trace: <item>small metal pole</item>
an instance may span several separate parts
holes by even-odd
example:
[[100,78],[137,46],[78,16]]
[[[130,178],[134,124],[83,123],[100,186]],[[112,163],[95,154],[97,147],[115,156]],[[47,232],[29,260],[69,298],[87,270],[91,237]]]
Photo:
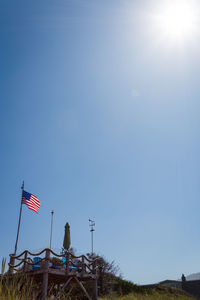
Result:
[[51,248],[52,241],[52,237],[53,223],[53,216],[54,212],[52,209],[51,214],[51,226],[50,239],[50,250]]
[[93,249],[94,251],[93,246],[93,232],[95,231],[94,227],[95,225],[95,221],[94,221],[90,219],[89,220],[89,225],[91,229],[90,228],[91,236],[91,252],[92,256],[94,253]]

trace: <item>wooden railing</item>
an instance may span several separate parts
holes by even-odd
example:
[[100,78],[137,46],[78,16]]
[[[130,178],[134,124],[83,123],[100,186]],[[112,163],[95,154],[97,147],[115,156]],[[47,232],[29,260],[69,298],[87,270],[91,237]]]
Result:
[[[58,254],[48,248],[47,248],[37,253],[33,253],[27,250],[23,251],[22,253],[18,255],[10,254],[9,270],[9,274],[13,274],[14,271],[19,272],[26,272],[31,268],[27,266],[35,266],[39,264],[42,271],[47,272],[50,267],[50,263],[53,261],[52,258],[54,257],[61,258],[65,258],[65,262],[59,262],[59,265],[67,275],[70,273],[70,268],[74,267],[74,269],[78,268],[81,277],[85,275],[85,274],[90,275],[96,275],[97,269],[97,259],[89,259],[84,255],[76,256],[67,250],[65,254]],[[42,255],[45,256],[36,262],[34,262],[33,257],[37,257]],[[51,254],[53,256],[51,259]]]

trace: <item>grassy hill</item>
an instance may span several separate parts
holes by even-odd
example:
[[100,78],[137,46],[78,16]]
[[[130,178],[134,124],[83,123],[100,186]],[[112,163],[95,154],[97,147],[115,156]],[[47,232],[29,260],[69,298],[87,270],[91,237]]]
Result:
[[[196,298],[193,298],[182,290],[174,288],[157,285],[152,289],[148,289],[142,286],[138,286],[133,283],[114,276],[111,276],[112,281],[107,283],[110,287],[107,292],[101,295],[111,294],[109,296],[99,297],[98,300],[191,300]],[[42,289],[28,277],[26,275],[22,276],[21,273],[13,279],[10,279],[9,276],[5,275],[4,272],[6,260],[4,258],[2,261],[2,270],[0,278],[0,299],[5,300],[36,300]],[[78,300],[85,299],[82,294],[80,294],[75,291],[75,294],[68,297],[67,298],[73,300]],[[65,290],[65,295],[63,295],[62,299],[66,299],[66,292]],[[51,297],[47,299],[55,299],[51,292]],[[91,293],[93,289],[92,285],[92,288]]]
[[151,290],[146,290],[138,292],[134,292],[120,297],[120,296],[113,295],[109,297],[100,298],[99,300],[193,300],[191,299],[195,300],[196,299],[187,294],[183,291],[178,289],[165,287],[157,286],[155,289]]

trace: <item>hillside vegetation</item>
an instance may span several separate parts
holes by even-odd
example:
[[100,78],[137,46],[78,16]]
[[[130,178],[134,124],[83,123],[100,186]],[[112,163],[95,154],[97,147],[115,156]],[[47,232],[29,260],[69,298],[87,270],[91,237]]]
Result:
[[[102,277],[100,282],[103,287],[99,286],[99,293],[100,295],[100,290],[104,291],[103,296],[98,298],[100,300],[190,300],[195,299],[186,294],[184,291],[178,289],[165,287],[157,285],[154,289],[145,289],[144,287],[138,286],[129,281],[124,280],[107,273]],[[2,261],[2,271],[0,277],[0,300],[32,300],[41,299],[41,288],[36,284],[29,278],[20,274],[16,274],[15,278],[10,280],[8,276],[4,274],[6,262],[5,258]],[[67,288],[64,292],[60,299],[64,299],[75,300],[85,300],[85,298],[80,290],[74,287],[73,292],[69,296]],[[86,284],[86,288],[92,296],[93,287]],[[49,295],[50,296],[49,300],[55,299],[54,294],[51,289]]]
[[193,300],[197,299],[195,298],[194,298],[189,295],[183,291],[175,288],[164,287],[162,286],[158,286],[151,290],[146,290],[140,287],[134,291],[126,295],[118,296],[117,295],[117,294],[105,297],[100,298],[99,300]]

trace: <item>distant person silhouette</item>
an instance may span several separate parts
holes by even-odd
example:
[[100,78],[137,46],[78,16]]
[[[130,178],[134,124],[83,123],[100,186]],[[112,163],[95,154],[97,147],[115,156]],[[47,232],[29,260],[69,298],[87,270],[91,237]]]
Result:
[[182,282],[186,282],[186,278],[184,274],[183,273],[181,278]]

